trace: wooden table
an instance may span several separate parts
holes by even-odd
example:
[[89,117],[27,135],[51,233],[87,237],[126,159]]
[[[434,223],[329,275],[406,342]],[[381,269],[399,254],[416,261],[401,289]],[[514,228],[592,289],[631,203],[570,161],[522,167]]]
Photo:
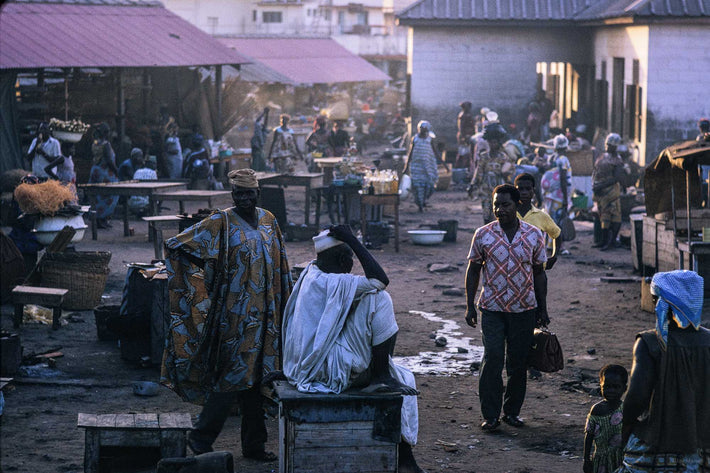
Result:
[[[157,206],[158,199],[155,197],[158,193],[170,190],[186,189],[188,183],[184,182],[158,181],[121,181],[113,183],[87,184],[79,184],[91,201],[94,207],[96,203],[96,197],[99,195],[110,196],[114,195],[123,196],[147,196],[150,202],[149,211],[151,215],[157,215],[158,211]],[[123,205],[124,236],[130,236],[128,218],[129,216],[128,205]]]
[[[320,226],[321,204],[321,198],[324,197],[326,201],[326,205],[328,214],[331,224],[342,224],[340,223],[350,224],[350,206],[353,198],[357,197],[361,189],[361,185],[347,185],[337,186],[331,185],[322,187],[315,189],[317,197],[316,206],[315,225]],[[341,207],[343,211],[341,216]],[[357,205],[356,201],[353,205]]]
[[149,223],[149,240],[153,240],[155,259],[159,260],[163,259],[163,246],[164,242],[163,233],[163,229],[171,227],[177,224],[179,232],[180,224],[186,220],[183,217],[174,215],[168,215],[164,216],[152,216],[142,217],[143,220]]
[[[331,185],[333,181],[333,174],[334,168],[343,162],[344,157],[324,157],[322,158],[314,158],[314,162],[319,168],[323,170],[324,176],[324,180],[323,184],[327,186]],[[351,158],[347,158],[352,163],[357,164],[361,162],[356,159]]]
[[184,457],[186,453],[186,433],[193,428],[189,413],[175,413],[115,414],[96,414],[78,413],[77,428],[85,428],[84,473],[98,473],[102,447],[160,447],[161,458]]
[[173,190],[165,192],[160,192],[155,194],[156,201],[179,201],[179,213],[182,214],[185,212],[184,205],[184,201],[206,201],[210,209],[214,208],[212,205],[214,200],[223,199],[231,199],[231,191],[227,190]]
[[374,194],[360,193],[361,205],[360,210],[361,226],[361,230],[364,242],[366,239],[367,224],[366,213],[366,206],[389,205],[394,206],[395,230],[394,238],[395,240],[395,251],[399,252],[399,202],[400,204],[399,194]]
[[290,174],[268,173],[258,172],[256,174],[260,186],[265,185],[292,186],[300,186],[305,187],[305,224],[309,225],[310,209],[310,203],[311,189],[323,186],[323,173],[304,173]]

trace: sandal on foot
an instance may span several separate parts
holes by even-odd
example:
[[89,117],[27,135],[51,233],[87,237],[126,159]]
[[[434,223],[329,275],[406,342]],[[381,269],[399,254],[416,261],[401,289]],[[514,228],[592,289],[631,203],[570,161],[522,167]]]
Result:
[[497,429],[500,425],[500,420],[496,418],[497,419],[488,419],[484,421],[481,425],[481,429],[485,431],[492,431]]
[[503,422],[504,422],[509,425],[515,427],[522,427],[525,425],[524,421],[520,417],[511,415],[504,415],[502,418]]

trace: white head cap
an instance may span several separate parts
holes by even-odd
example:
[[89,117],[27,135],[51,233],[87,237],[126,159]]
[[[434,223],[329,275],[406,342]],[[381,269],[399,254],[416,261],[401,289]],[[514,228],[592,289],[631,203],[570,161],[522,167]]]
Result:
[[345,243],[330,236],[329,237],[330,230],[327,229],[322,231],[312,239],[314,243],[316,253],[320,253],[326,250]]
[[490,111],[485,114],[485,116],[486,118],[489,123],[498,121],[499,116],[498,116],[497,112],[493,111]]

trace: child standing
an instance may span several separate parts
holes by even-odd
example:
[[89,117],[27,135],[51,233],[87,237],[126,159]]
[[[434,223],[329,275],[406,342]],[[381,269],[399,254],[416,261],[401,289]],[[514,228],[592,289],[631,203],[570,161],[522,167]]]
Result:
[[584,447],[584,460],[583,469],[584,473],[612,473],[620,466],[623,455],[622,434],[622,396],[626,390],[628,378],[628,371],[621,365],[607,364],[599,371],[601,392],[603,400],[595,404],[591,409],[586,421]]

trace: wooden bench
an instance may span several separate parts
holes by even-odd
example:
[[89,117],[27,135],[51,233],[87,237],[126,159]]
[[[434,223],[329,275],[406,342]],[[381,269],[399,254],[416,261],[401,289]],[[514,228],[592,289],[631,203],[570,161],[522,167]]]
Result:
[[193,428],[190,415],[186,413],[106,414],[96,414],[78,413],[77,428],[85,428],[84,473],[98,473],[102,447],[158,447],[162,458],[177,457],[184,457],[186,453],[186,433]]
[[168,191],[155,194],[155,199],[159,201],[179,201],[179,213],[182,214],[185,212],[184,203],[186,201],[202,201],[207,202],[208,208],[212,209],[214,201],[219,200],[224,200],[231,202],[231,190],[204,190],[192,189],[190,190]]
[[398,467],[398,444],[401,439],[401,414],[402,396],[396,393],[366,394],[354,390],[339,394],[320,394],[300,393],[286,381],[278,381],[274,384],[279,403],[279,473],[351,473],[396,472]]
[[33,304],[51,308],[53,311],[53,316],[52,329],[56,330],[60,327],[61,307],[64,297],[68,293],[67,289],[28,286],[16,286],[12,291],[14,310],[13,324],[14,328],[18,328],[22,323],[24,304]]

